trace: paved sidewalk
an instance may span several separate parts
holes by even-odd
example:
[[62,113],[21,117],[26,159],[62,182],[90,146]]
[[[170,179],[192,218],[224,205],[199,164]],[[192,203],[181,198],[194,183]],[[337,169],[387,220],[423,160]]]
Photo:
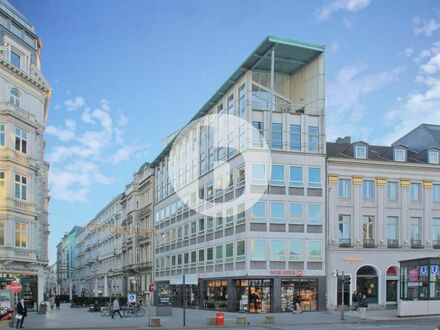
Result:
[[[225,313],[225,327],[239,329],[265,326],[265,315],[275,316],[275,326],[286,326],[301,329],[301,325],[305,326],[318,325],[329,325],[357,323],[372,323],[384,321],[398,321],[403,319],[398,318],[396,310],[373,310],[367,312],[365,321],[361,319],[361,313],[345,312],[345,321],[340,320],[340,312],[305,312],[299,315],[290,313],[253,314],[231,313]],[[121,319],[115,315],[115,320],[108,317],[101,317],[99,313],[90,313],[84,308],[71,308],[67,305],[63,305],[61,310],[48,311],[46,315],[32,313],[26,318],[24,326],[29,329],[109,329],[113,328],[126,329],[146,329],[148,325],[148,309],[145,317],[131,318],[125,318]],[[186,327],[194,329],[206,329],[211,327],[207,325],[207,317],[215,317],[215,311],[187,309],[186,316]],[[170,317],[160,317],[162,329],[177,329],[182,328],[183,322],[183,310],[180,308],[173,308],[173,315]],[[236,316],[245,316],[248,322],[248,326],[236,325]],[[151,316],[156,317],[155,308],[153,307]]]

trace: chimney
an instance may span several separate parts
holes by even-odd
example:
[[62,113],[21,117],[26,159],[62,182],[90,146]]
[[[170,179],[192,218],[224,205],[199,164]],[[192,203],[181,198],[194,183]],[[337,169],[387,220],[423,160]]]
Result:
[[336,143],[349,144],[351,144],[351,138],[352,137],[348,136],[343,137],[345,138],[339,137],[336,139]]

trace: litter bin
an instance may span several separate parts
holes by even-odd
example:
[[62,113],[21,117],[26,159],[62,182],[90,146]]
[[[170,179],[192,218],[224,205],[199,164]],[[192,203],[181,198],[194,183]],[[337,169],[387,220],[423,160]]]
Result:
[[217,312],[216,315],[216,325],[219,326],[223,326],[224,324],[224,313],[222,312]]
[[46,314],[47,308],[47,307],[46,303],[40,303],[38,311],[38,314]]

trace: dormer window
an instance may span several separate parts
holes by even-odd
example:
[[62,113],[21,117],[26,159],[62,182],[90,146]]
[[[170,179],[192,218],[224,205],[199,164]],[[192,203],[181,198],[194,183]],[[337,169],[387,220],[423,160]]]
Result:
[[428,154],[428,163],[431,164],[439,164],[439,152],[437,151],[429,151]]
[[16,88],[12,88],[10,92],[10,103],[18,107],[20,106],[20,96],[17,89]]
[[366,159],[367,157],[367,147],[365,146],[355,146],[355,158]]
[[397,148],[398,149],[394,149],[394,160],[397,161],[406,161],[406,151],[405,149]]

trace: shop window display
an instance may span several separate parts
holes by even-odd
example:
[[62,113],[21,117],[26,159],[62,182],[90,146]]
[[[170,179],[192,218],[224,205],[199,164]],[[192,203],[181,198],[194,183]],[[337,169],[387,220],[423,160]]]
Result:
[[0,290],[5,290],[7,285],[8,285],[12,282],[18,282],[22,284],[22,291],[17,295],[18,299],[23,298],[27,307],[29,311],[35,310],[38,294],[37,276],[24,274],[16,274],[0,273]]
[[236,280],[237,300],[237,310],[244,312],[257,313],[267,313],[271,312],[271,296],[272,280]]
[[300,305],[303,311],[316,311],[318,307],[317,294],[318,291],[317,280],[297,279],[283,279],[281,286],[281,311],[286,312],[293,312],[294,308],[294,299],[298,294],[301,302]]
[[206,309],[223,310],[227,310],[227,281],[217,280],[219,281],[207,281],[207,289],[205,297],[204,308]]

